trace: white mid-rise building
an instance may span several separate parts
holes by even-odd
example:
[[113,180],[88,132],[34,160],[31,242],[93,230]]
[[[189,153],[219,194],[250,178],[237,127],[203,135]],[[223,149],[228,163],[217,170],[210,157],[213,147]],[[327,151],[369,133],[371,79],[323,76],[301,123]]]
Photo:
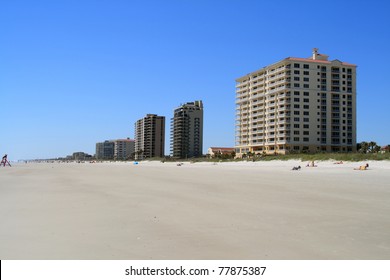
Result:
[[131,139],[127,138],[128,139],[121,139],[113,140],[114,144],[114,159],[121,160],[127,160],[133,158],[134,158],[135,152],[134,154],[135,148],[135,141]]

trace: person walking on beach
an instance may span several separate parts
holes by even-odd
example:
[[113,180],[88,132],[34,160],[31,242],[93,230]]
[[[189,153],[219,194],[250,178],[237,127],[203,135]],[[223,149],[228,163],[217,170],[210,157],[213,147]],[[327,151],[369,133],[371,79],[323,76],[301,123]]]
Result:
[[2,158],[2,160],[0,164],[0,166],[3,165],[5,167],[7,163],[11,168],[11,166],[8,160],[7,159],[7,154],[5,154]]

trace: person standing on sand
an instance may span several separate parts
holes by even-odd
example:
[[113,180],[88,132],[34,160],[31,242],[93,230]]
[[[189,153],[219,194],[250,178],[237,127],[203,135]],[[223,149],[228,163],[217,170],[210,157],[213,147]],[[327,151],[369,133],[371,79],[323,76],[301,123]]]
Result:
[[2,158],[2,160],[0,164],[0,166],[3,165],[5,167],[7,163],[10,167],[11,166],[8,160],[7,159],[7,154],[5,154]]

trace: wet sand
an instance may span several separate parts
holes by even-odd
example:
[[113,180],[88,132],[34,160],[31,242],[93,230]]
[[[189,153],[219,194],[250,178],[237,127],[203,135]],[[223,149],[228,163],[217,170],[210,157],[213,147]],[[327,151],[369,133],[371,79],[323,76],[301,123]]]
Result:
[[[207,259],[390,259],[390,162],[370,162],[370,170],[362,171],[352,169],[364,163],[345,163],[337,166],[331,162],[320,162],[316,168],[303,167],[307,164],[295,160],[251,163],[184,163],[181,167],[174,163],[142,162],[137,165],[130,163],[40,163],[18,164],[5,168],[0,168],[0,259]],[[292,166],[302,165],[301,171],[291,171]]]

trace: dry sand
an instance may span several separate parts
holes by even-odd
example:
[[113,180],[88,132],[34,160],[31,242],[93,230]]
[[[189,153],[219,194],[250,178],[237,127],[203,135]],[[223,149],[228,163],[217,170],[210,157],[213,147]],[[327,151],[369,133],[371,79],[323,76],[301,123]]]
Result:
[[[360,163],[346,163],[338,166],[330,162],[320,162],[316,168],[305,168],[305,163],[294,161],[255,162],[214,164],[210,163],[185,164],[179,167],[175,163],[141,162],[138,166],[131,163],[84,163],[20,164],[0,169],[0,259],[343,259],[390,259],[390,162],[370,162],[370,171],[353,171]],[[291,171],[291,166],[302,165],[302,171]]]

